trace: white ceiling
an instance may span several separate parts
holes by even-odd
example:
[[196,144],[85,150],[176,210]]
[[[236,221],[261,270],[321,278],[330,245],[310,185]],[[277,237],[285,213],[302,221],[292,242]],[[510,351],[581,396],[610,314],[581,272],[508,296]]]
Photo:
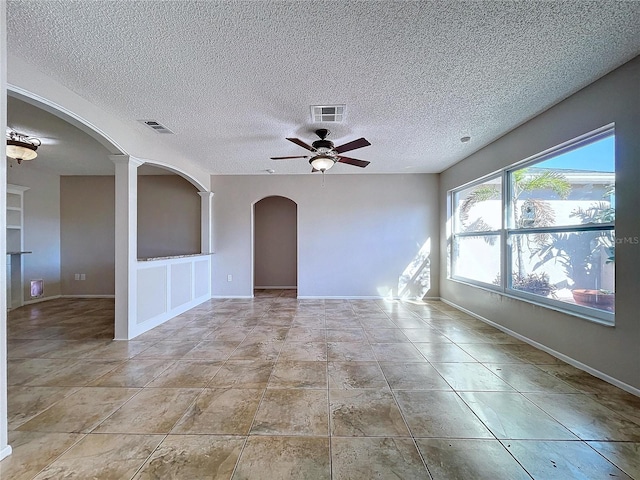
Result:
[[[332,173],[381,173],[440,172],[617,67],[640,54],[640,2],[630,1],[468,1],[295,1],[99,1],[7,1],[8,51],[136,129],[141,129],[138,119],[153,119],[169,127],[176,135],[147,134],[170,147],[191,151],[192,158],[213,174],[258,174],[272,167],[278,173],[309,173],[305,159],[272,161],[269,156],[306,155],[306,151],[284,139],[294,136],[312,143],[316,127],[329,127],[336,145],[364,136],[372,145],[346,155],[373,162],[364,170],[348,165],[337,165]],[[346,122],[333,126],[310,123],[310,104],[347,104]],[[80,141],[59,142],[58,159],[71,158]],[[461,136],[472,136],[470,143],[460,143]]]

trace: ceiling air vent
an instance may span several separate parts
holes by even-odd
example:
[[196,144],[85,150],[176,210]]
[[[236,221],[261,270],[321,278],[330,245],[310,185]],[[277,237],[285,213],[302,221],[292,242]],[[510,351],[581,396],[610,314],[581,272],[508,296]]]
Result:
[[154,120],[137,120],[147,126],[153,130],[158,133],[165,134],[172,134],[175,132],[173,132],[163,125],[158,122]]
[[346,108],[346,105],[311,105],[311,112],[312,122],[317,123],[339,123],[343,121]]

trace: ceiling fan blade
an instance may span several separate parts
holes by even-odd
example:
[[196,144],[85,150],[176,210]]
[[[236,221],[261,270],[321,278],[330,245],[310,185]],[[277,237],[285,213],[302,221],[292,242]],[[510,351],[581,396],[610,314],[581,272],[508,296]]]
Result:
[[273,160],[291,159],[304,158],[310,158],[307,156],[284,156],[282,157],[269,157]]
[[351,158],[347,157],[339,156],[338,158],[338,162],[352,165],[364,168],[365,167],[370,163],[369,161],[365,161]]
[[314,151],[314,149],[310,146],[301,140],[297,138],[285,138],[288,140],[310,151]]
[[311,173],[314,173],[320,171],[314,168],[312,168]]
[[341,153],[353,150],[371,145],[364,137],[359,139],[355,140],[342,145],[335,148],[336,153]]

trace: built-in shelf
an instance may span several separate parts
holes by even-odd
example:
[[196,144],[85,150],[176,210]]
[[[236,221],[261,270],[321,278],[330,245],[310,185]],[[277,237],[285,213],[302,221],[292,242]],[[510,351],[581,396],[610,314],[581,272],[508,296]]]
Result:
[[24,218],[23,214],[24,202],[24,193],[29,187],[7,184],[6,231],[7,269],[7,308],[12,309],[22,306],[24,302],[23,270],[22,255],[27,254],[32,252],[24,250],[23,241],[23,230]]

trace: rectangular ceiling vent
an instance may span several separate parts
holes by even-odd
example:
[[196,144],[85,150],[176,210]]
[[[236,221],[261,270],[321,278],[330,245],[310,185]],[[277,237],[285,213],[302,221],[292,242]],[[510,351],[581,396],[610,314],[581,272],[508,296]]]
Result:
[[173,132],[165,126],[154,120],[137,120],[147,126],[153,130],[157,133],[166,134],[171,134],[175,133]]
[[343,122],[346,108],[346,105],[311,105],[311,112],[312,122],[317,123],[338,123]]

